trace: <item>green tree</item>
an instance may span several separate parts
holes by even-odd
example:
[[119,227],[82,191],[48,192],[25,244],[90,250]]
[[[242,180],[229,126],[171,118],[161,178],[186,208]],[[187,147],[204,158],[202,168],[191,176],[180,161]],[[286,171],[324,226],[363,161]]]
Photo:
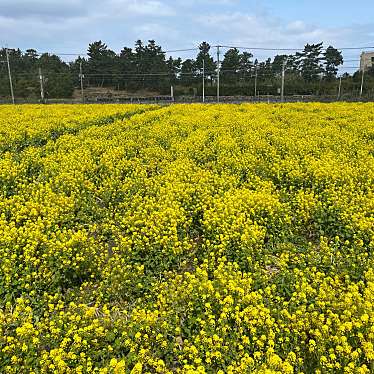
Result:
[[119,62],[120,84],[120,88],[125,89],[136,89],[138,81],[137,78],[137,73],[138,71],[137,66],[136,55],[130,47],[124,47],[120,52],[119,59],[118,64]]
[[24,65],[28,71],[33,70],[35,70],[37,63],[38,58],[38,54],[36,50],[34,49],[27,49],[24,54],[23,57]]
[[37,62],[38,66],[42,68],[42,72],[45,79],[45,94],[46,98],[56,98],[71,97],[74,89],[74,84],[69,65],[62,61],[58,56],[45,53],[41,55]]
[[182,60],[181,58],[172,59],[174,58],[170,56],[168,60],[166,62],[171,82],[174,86],[178,81],[178,77],[181,70]]
[[272,76],[272,67],[271,58],[268,58],[268,59],[258,64],[258,75],[264,79],[269,78]]
[[204,41],[199,46],[199,52],[196,58],[196,62],[195,63],[197,72],[200,77],[202,76],[203,64],[204,62],[205,66],[205,74],[206,78],[212,82],[216,73],[216,65],[213,58],[210,54],[210,50],[211,48],[210,44]]
[[193,85],[196,81],[197,70],[196,67],[196,61],[192,59],[187,59],[182,62],[181,69],[181,83],[186,86],[190,86]]
[[252,57],[253,59],[253,54],[249,52],[243,52],[240,56],[239,67],[240,71],[244,74],[247,74],[252,72],[253,68],[253,64]]
[[83,81],[85,87],[87,82],[86,75],[88,71],[88,62],[86,58],[82,58],[81,56],[78,56],[78,58],[69,64],[70,73],[75,87],[80,87],[80,75],[79,77],[80,71],[80,64],[82,64],[82,71],[85,78]]
[[272,71],[274,74],[274,76],[280,75],[282,72],[284,62],[287,65],[284,67],[287,67],[288,55],[284,55],[284,54],[282,55],[276,55],[273,60],[272,65]]
[[325,77],[329,80],[335,79],[338,71],[338,67],[343,64],[344,60],[343,59],[342,53],[335,48],[331,46],[329,46],[326,50],[323,55],[324,57],[325,73]]
[[135,44],[135,60],[142,88],[160,89],[164,88],[170,84],[170,78],[168,72],[168,68],[165,57],[165,54],[162,50],[161,46],[157,45],[154,40],[149,40],[147,45],[144,45],[142,41],[138,40]]
[[222,81],[227,84],[232,84],[236,82],[238,78],[237,74],[240,70],[241,66],[241,56],[239,50],[236,48],[231,48],[225,53],[224,58],[222,62],[221,68],[222,74]]
[[324,72],[323,65],[321,64],[322,58],[321,56],[323,47],[323,42],[316,44],[306,44],[302,52],[297,52],[296,56],[300,71],[303,79],[309,82],[318,80],[321,73]]
[[289,55],[287,56],[286,69],[288,73],[292,73],[295,75],[299,75],[300,73],[300,62],[297,56],[295,55]]
[[0,96],[7,97],[11,96],[10,95],[10,89],[8,75],[6,63],[6,53],[4,48],[0,50]]
[[117,58],[116,54],[112,50],[108,49],[107,45],[100,40],[89,44],[88,50],[88,71],[86,75],[89,79],[89,83],[95,85],[104,86],[105,83],[113,83],[113,74],[118,73],[116,68],[118,67],[117,63]]
[[[9,57],[11,68],[14,93],[16,97],[27,97],[36,95],[38,85],[37,64],[37,54],[35,50],[30,50],[30,57],[27,52],[24,55],[20,49],[9,49]],[[5,96],[9,96],[9,85],[8,72],[5,62],[2,66],[2,70],[3,76],[0,80],[1,85],[0,94],[4,94]],[[5,61],[6,57],[5,49],[0,51],[0,60]]]

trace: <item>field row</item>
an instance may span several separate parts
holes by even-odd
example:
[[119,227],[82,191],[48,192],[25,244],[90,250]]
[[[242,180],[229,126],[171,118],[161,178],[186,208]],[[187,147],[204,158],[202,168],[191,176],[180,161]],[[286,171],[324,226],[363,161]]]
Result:
[[374,104],[333,104],[241,105],[176,105],[167,107],[127,105],[89,106],[39,106],[1,107],[0,115],[0,371],[7,373],[85,373],[89,372],[112,373],[247,373],[369,373],[374,371],[374,203],[373,188],[374,166]]

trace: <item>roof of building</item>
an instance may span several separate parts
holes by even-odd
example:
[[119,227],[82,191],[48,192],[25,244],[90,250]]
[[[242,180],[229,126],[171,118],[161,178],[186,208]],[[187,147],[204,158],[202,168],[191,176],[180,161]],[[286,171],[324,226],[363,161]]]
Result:
[[371,52],[363,52],[362,51],[361,56],[370,55],[368,56],[373,55],[374,57],[374,51],[369,51]]

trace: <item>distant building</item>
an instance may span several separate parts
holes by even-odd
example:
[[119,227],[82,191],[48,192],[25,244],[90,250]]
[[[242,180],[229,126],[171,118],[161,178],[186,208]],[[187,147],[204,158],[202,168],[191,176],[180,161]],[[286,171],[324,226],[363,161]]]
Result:
[[364,71],[363,70],[367,71],[369,68],[374,67],[374,52],[364,52],[361,54],[360,61],[360,71]]

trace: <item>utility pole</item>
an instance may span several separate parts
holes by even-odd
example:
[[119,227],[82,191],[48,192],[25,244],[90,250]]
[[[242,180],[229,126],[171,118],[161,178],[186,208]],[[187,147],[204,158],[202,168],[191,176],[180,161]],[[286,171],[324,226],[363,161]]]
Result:
[[40,87],[41,99],[44,104],[44,97],[45,99],[44,90],[44,78],[42,74],[42,70],[40,66],[39,69],[39,73]]
[[10,88],[12,100],[12,103],[15,104],[14,94],[13,89],[12,79],[10,67],[9,54],[8,50],[9,49],[5,48],[6,54],[7,63],[9,79]]
[[364,79],[365,71],[365,67],[363,67],[362,74],[361,86],[360,91],[360,100],[362,97],[363,93]]
[[82,70],[82,60],[80,63],[80,71],[79,76],[80,80],[81,90],[82,103],[84,103],[84,91],[83,80],[84,76]]
[[281,93],[281,102],[284,102],[284,94],[285,78],[285,74],[286,60],[287,62],[286,58],[283,62],[282,67],[282,76]]
[[220,99],[220,47],[221,46],[217,45],[217,103],[219,103]]
[[337,99],[340,100],[341,94],[342,81],[342,77],[340,77],[339,80],[339,84],[338,95]]
[[257,86],[258,70],[257,64],[256,62],[255,69],[255,77],[254,92],[254,100],[256,100],[257,94]]
[[203,90],[202,95],[202,100],[204,104],[205,102],[205,55],[203,58],[203,81],[202,92]]

